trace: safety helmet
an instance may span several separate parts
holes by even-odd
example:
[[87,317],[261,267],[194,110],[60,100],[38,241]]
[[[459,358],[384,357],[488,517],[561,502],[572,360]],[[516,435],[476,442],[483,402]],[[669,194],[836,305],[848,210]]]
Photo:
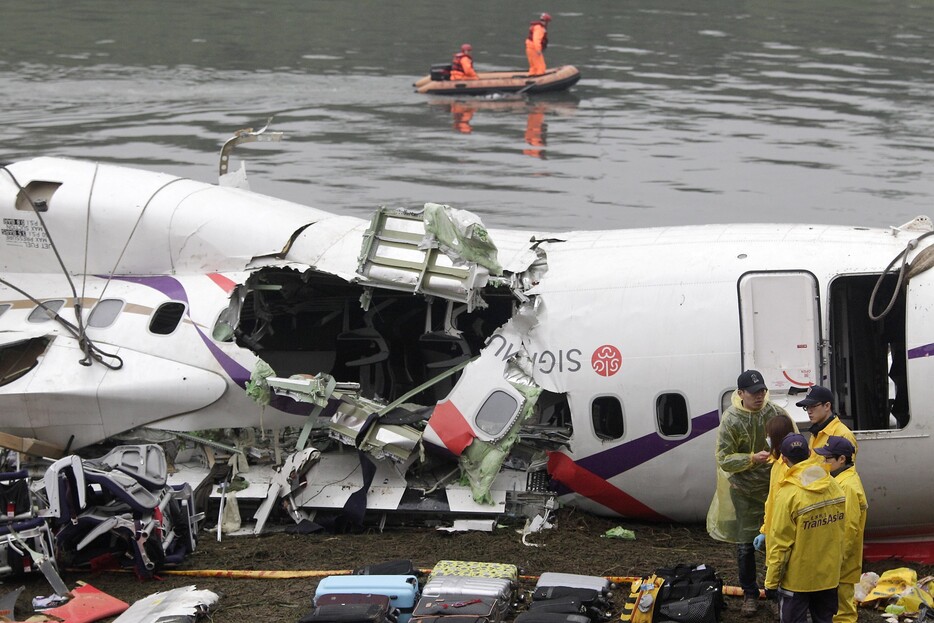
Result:
[[461,51],[466,53],[472,51],[472,47],[470,43],[466,43],[461,46]]
[[546,12],[541,14],[540,20],[545,22],[549,22],[552,18],[550,14]]

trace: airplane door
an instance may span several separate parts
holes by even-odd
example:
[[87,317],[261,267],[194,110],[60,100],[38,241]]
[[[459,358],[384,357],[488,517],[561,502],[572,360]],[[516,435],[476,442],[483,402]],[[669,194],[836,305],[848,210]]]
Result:
[[781,271],[777,272],[752,272],[744,274],[738,282],[743,369],[755,369],[761,372],[774,400],[796,393],[791,388],[803,388],[820,383],[821,372],[820,342],[820,303],[817,279],[812,273],[801,271]]

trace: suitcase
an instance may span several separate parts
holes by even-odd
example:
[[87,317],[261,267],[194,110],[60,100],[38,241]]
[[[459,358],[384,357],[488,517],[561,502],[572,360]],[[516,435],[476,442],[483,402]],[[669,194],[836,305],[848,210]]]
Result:
[[345,604],[334,604],[315,607],[313,611],[300,618],[298,623],[391,623],[392,619],[389,616],[389,611],[386,606],[374,603],[349,603]]
[[512,601],[514,586],[511,581],[499,578],[486,578],[459,576],[442,576],[428,581],[423,590],[423,596],[442,596],[448,599],[454,598],[458,599],[463,596],[478,597],[491,597],[502,601],[510,605]]
[[608,594],[613,585],[604,577],[563,573],[546,572],[541,574],[536,584],[536,588],[559,586],[574,588],[588,588],[593,589],[604,595]]
[[564,597],[547,600],[533,601],[528,608],[529,611],[542,612],[548,612],[564,614],[576,614],[587,615],[587,609],[580,600],[572,597]]
[[468,616],[479,617],[490,623],[500,623],[508,612],[510,604],[499,599],[491,597],[463,595],[453,596],[429,596],[422,596],[416,605],[410,623],[440,616],[448,617],[453,616]]
[[362,567],[353,571],[353,575],[405,575],[418,576],[419,574],[412,561],[408,559],[395,559]]
[[315,600],[315,606],[320,607],[334,605],[375,604],[384,607],[391,615],[394,609],[390,599],[387,595],[367,593],[334,593],[322,595]]
[[482,616],[468,615],[442,615],[436,616],[414,617],[410,620],[414,623],[488,623],[490,620]]
[[569,597],[577,599],[583,604],[588,607],[595,606],[603,607],[609,605],[606,599],[598,590],[587,588],[578,588],[562,586],[547,586],[535,590],[532,595],[532,600],[535,601],[558,599]]
[[388,575],[346,575],[344,576],[327,576],[318,583],[314,597],[316,606],[320,597],[330,594],[372,594],[389,596],[391,607],[399,610],[398,623],[407,623],[410,617],[418,597],[418,582],[416,576]]
[[429,581],[435,578],[445,576],[462,576],[507,579],[514,583],[518,582],[518,570],[516,566],[511,564],[466,561],[442,560],[435,565],[429,576]]
[[527,611],[518,615],[515,620],[515,623],[591,623],[591,621],[587,616],[573,614],[541,613],[533,611]]

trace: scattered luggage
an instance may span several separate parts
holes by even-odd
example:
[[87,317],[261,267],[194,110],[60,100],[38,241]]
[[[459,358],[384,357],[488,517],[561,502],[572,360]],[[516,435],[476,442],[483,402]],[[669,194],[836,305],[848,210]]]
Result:
[[664,580],[657,594],[654,617],[654,623],[719,623],[724,603],[722,592],[723,582],[713,567],[705,565],[694,565],[680,564],[670,568],[659,568],[655,575]]
[[[382,596],[366,595],[357,600],[347,600],[343,603],[334,602],[322,605],[318,605],[309,613],[300,618],[298,623],[394,623],[396,620],[392,613],[388,597]],[[367,601],[365,597],[383,597],[383,600],[373,600]]]
[[364,594],[383,595],[389,597],[391,607],[398,610],[398,623],[408,623],[419,595],[418,579],[413,575],[346,575],[344,576],[328,576],[319,581],[314,597],[316,607],[323,596],[331,594]]
[[395,559],[393,560],[368,565],[354,570],[352,575],[395,575],[416,576],[420,576],[420,571],[416,569],[412,561],[408,559]]
[[510,580],[499,578],[471,577],[461,576],[441,576],[428,581],[423,590],[423,596],[443,597],[447,599],[465,597],[475,597],[482,596],[495,598],[508,603],[513,603],[514,585]]
[[499,563],[447,560],[441,560],[434,566],[429,576],[429,581],[439,577],[452,576],[491,578],[506,579],[516,584],[518,580],[518,569],[516,565]]
[[581,615],[527,611],[518,615],[515,620],[515,623],[591,623],[590,619],[585,616]]
[[416,606],[410,623],[432,623],[439,619],[443,619],[440,623],[465,623],[468,619],[477,623],[501,623],[509,610],[510,604],[494,597],[472,596],[447,597],[441,596],[423,596],[419,601]]
[[540,588],[553,587],[583,588],[592,589],[605,596],[608,596],[613,586],[605,577],[564,573],[546,572],[541,574],[536,584],[536,590]]

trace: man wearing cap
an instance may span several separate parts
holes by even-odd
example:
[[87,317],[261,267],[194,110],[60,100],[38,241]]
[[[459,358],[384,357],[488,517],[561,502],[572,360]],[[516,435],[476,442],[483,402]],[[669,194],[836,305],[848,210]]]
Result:
[[550,14],[546,13],[542,13],[539,19],[530,22],[529,32],[525,42],[527,56],[529,63],[529,75],[536,75],[544,74],[546,70],[546,66],[543,54],[544,49],[546,49],[548,44],[547,27],[551,20]]
[[816,385],[809,388],[807,395],[803,400],[797,402],[796,406],[801,407],[807,412],[811,425],[809,432],[811,433],[810,448],[814,449],[825,446],[830,436],[841,436],[850,441],[854,448],[853,456],[854,462],[858,446],[855,437],[848,427],[833,413],[833,404],[834,398],[831,390],[825,387]]
[[707,515],[707,530],[713,539],[737,544],[738,580],[745,594],[740,614],[752,617],[758,609],[759,589],[756,576],[756,562],[753,542],[763,522],[765,501],[769,493],[770,475],[769,452],[766,440],[765,425],[768,420],[777,415],[789,416],[786,411],[768,400],[768,392],[761,373],[755,370],[747,370],[737,377],[737,390],[733,392],[730,407],[723,412],[718,432],[716,451],[717,471],[717,490]]
[[838,609],[833,618],[833,623],[855,623],[858,617],[854,595],[856,583],[860,582],[863,547],[863,539],[867,515],[868,503],[861,480],[855,469],[852,459],[856,449],[849,440],[841,436],[830,436],[825,446],[814,449],[816,453],[823,457],[830,470],[830,474],[840,486],[845,495],[845,544],[838,595]]
[[832,623],[838,606],[837,589],[840,579],[844,545],[846,512],[845,496],[840,486],[821,466],[807,460],[812,455],[807,441],[801,434],[793,433],[786,436],[781,445],[782,459],[789,468],[775,493],[774,513],[766,537],[767,570],[765,584],[767,593],[778,592],[781,623],[806,623],[810,612],[811,623]]

